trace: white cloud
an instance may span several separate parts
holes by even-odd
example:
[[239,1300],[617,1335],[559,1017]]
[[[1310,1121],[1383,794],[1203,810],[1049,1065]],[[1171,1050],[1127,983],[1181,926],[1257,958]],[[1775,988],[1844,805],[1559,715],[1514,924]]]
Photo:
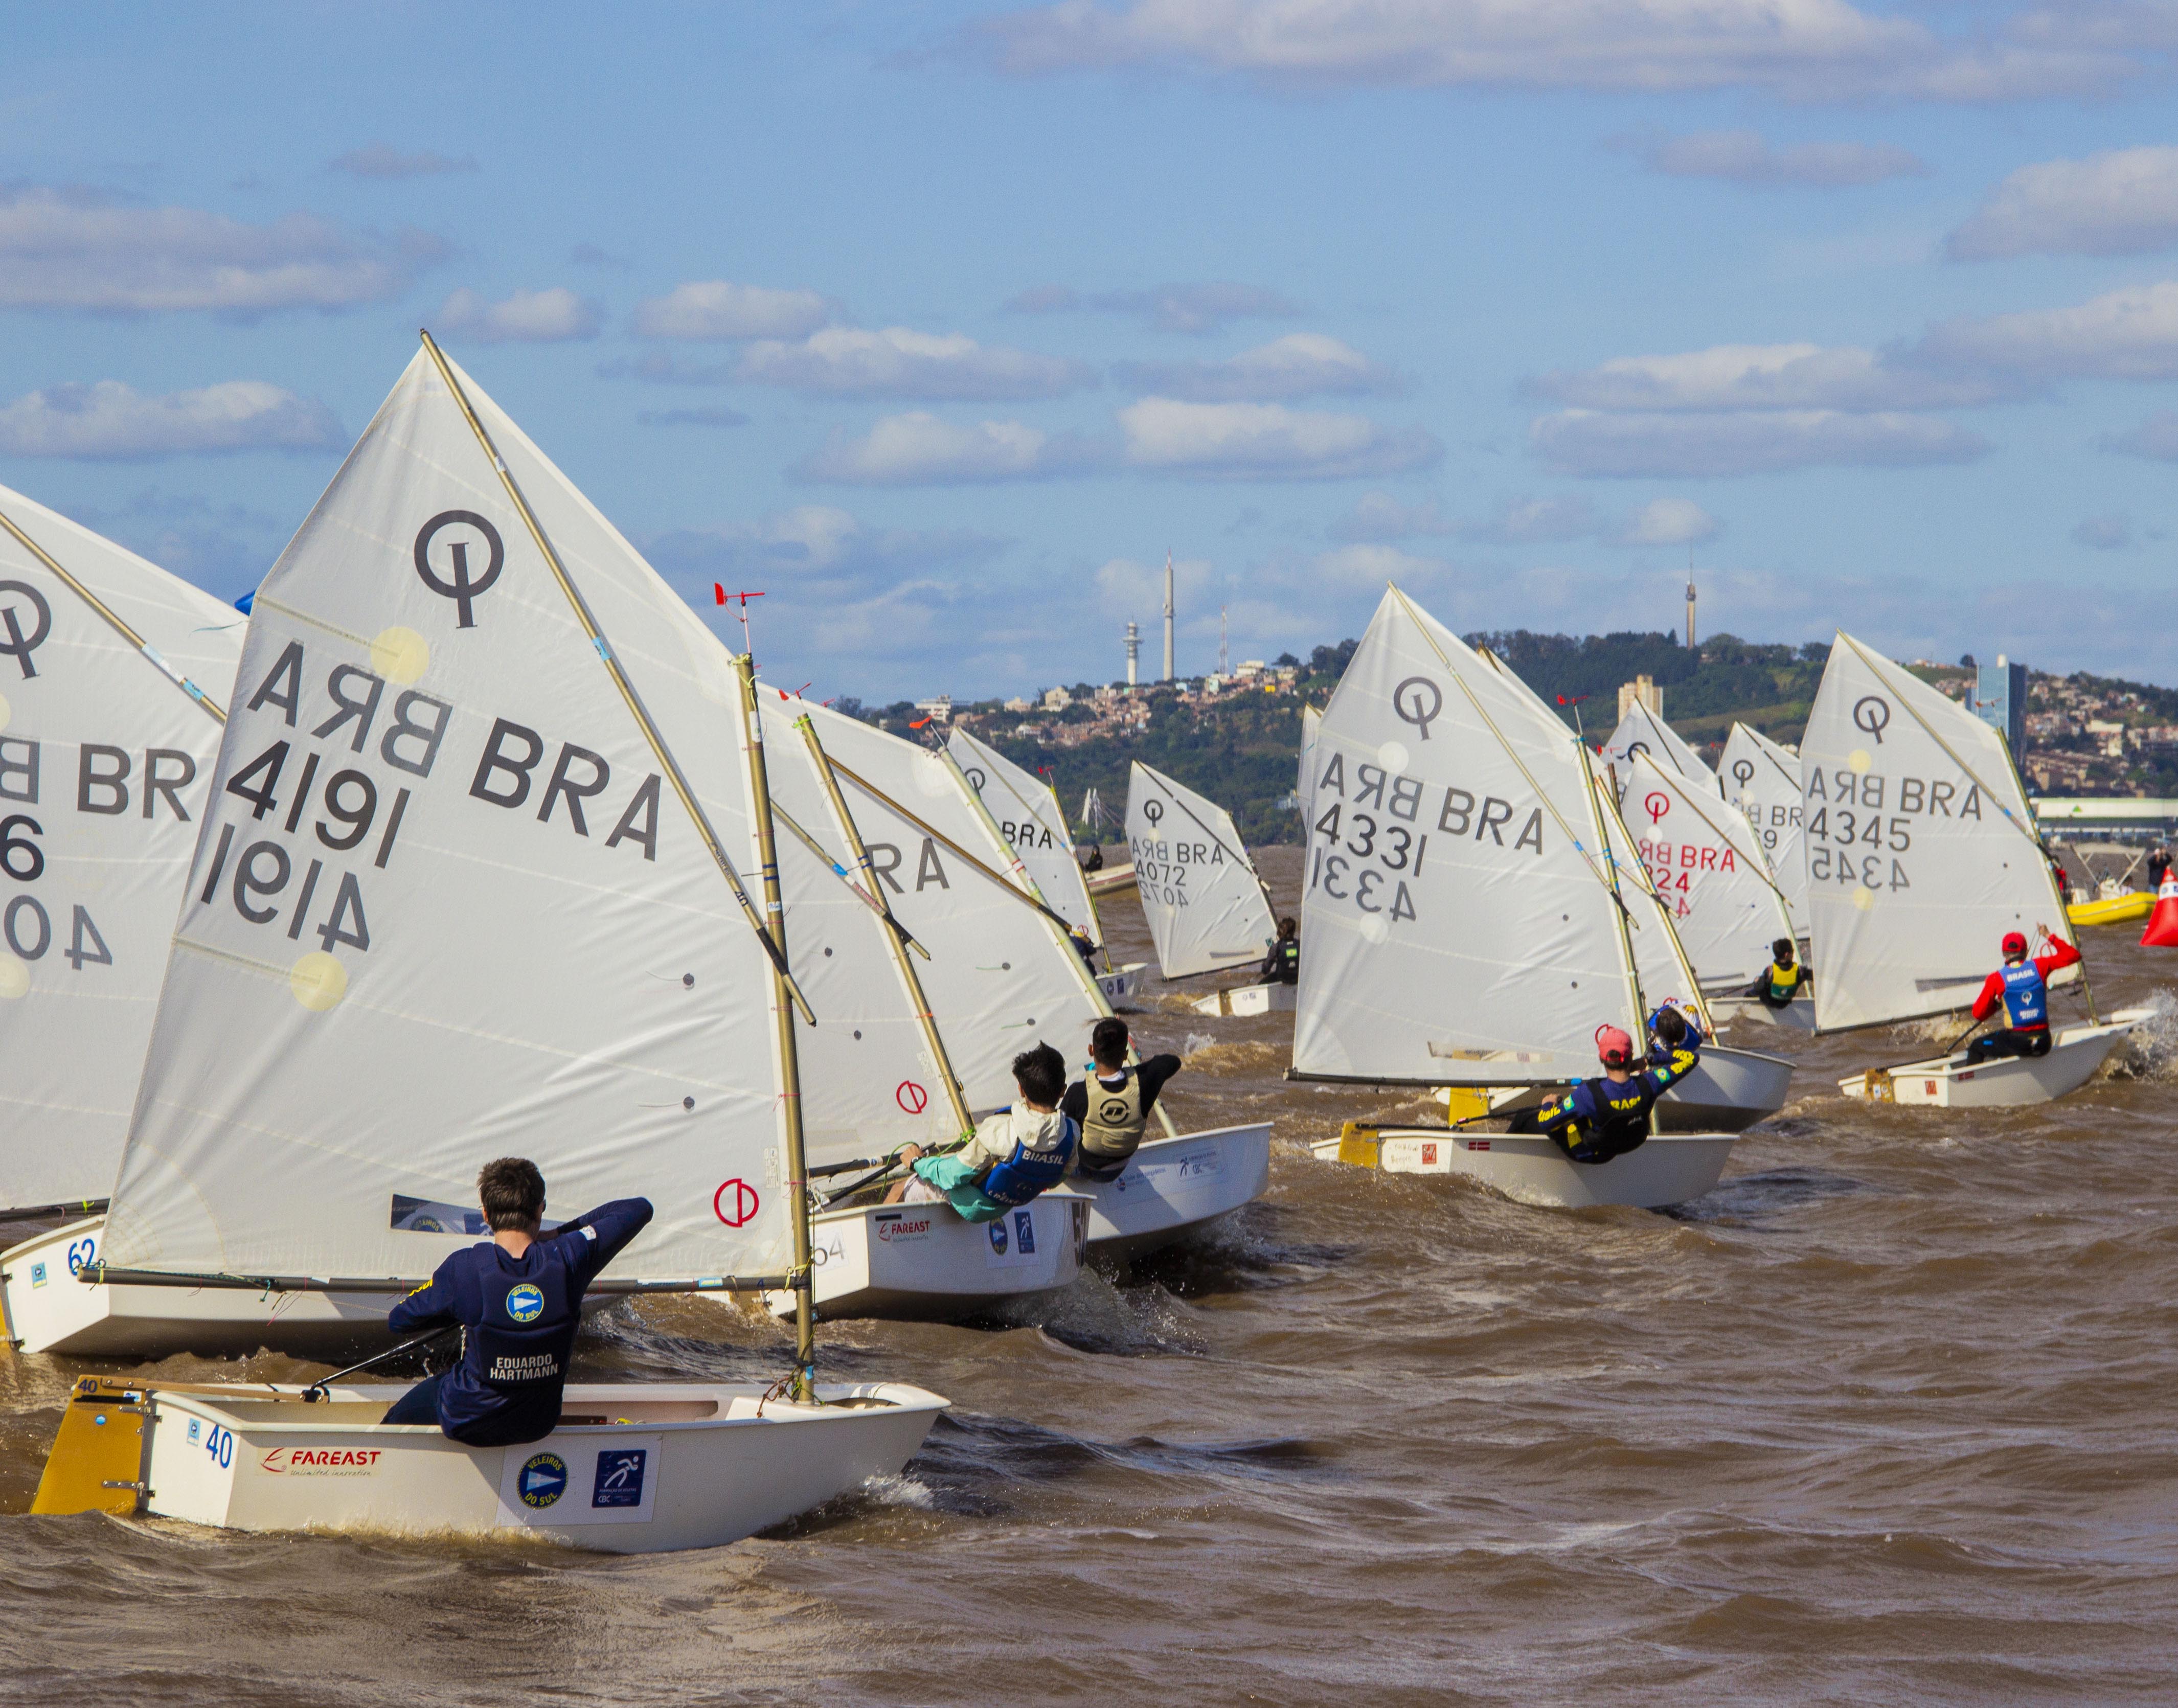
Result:
[[2099,442],[2102,449],[2161,461],[2178,463],[2178,412],[2163,411],[2151,414],[2137,427],[2121,434],[2105,435]]
[[1865,12],[1839,0],[1134,0],[1115,5],[1065,0],[1061,4],[1016,12],[976,29],[969,38],[993,52],[1000,68],[1021,75],[1130,65],[1185,72],[1229,72],[1295,85],[1526,87],[1658,92],[1744,88],[1809,101],[1898,96],[1977,101],[2110,90],[2168,63],[2170,32],[2105,10],[2076,7],[2019,14],[1997,29],[1974,17],[1959,36],[1944,37],[1915,19]]
[[1856,413],[1827,410],[1751,411],[1727,413],[1610,413],[1572,409],[1538,419],[1530,429],[1531,449],[1556,473],[1584,477],[1721,478],[1815,467],[1914,467],[1974,461],[1992,448],[1981,436],[1936,418],[1893,412]]
[[421,176],[477,172],[479,164],[473,156],[451,158],[427,150],[407,155],[380,141],[346,153],[328,162],[327,170],[368,179],[397,179]]
[[1334,521],[1327,530],[1333,539],[1354,544],[1421,536],[1447,535],[1455,532],[1458,525],[1444,513],[1435,498],[1414,506],[1403,503],[1392,495],[1378,490],[1364,494],[1346,515]]
[[1753,130],[1734,130],[1634,140],[1623,145],[1639,155],[1652,171],[1668,176],[1709,178],[1759,187],[1843,187],[1868,185],[1901,177],[1929,175],[1931,167],[1912,152],[1894,145],[1852,143],[1807,143],[1776,149]]
[[[1093,572],[1097,606],[1118,616],[1122,623],[1131,617],[1142,622],[1143,665],[1146,676],[1154,679],[1161,666],[1162,630],[1150,621],[1162,610],[1164,562],[1145,562],[1126,558],[1113,558]],[[1200,635],[1206,611],[1214,618],[1213,605],[1225,601],[1226,593],[1210,561],[1176,556],[1173,564],[1178,627]]]
[[1993,373],[2036,380],[2082,378],[2162,380],[2178,378],[2178,281],[2122,288],[2075,307],[1953,320],[1932,328],[1913,353],[1916,363],[1962,374]]
[[708,601],[713,579],[752,573],[792,576],[807,589],[817,585],[857,595],[942,566],[980,562],[997,552],[1002,542],[987,535],[960,530],[922,531],[873,528],[836,506],[797,506],[747,523],[676,531],[654,539],[645,547],[654,563],[692,585],[699,604]]
[[2075,527],[2070,536],[2074,543],[2093,550],[2110,550],[2124,549],[2131,543],[2132,535],[2130,520],[2122,515],[2104,515],[2086,518]]
[[1053,397],[1094,382],[1093,374],[1079,364],[1010,348],[983,346],[966,336],[928,334],[899,327],[876,331],[836,326],[822,329],[796,342],[765,339],[751,344],[742,354],[737,374],[743,380],[831,396],[998,401]]
[[638,412],[638,424],[657,426],[700,426],[717,428],[731,428],[747,424],[750,418],[741,412],[727,408],[696,408]]
[[1616,539],[1618,544],[1636,546],[1657,546],[1700,544],[1716,539],[1721,531],[1721,524],[1700,506],[1687,499],[1661,497],[1638,509],[1628,517]]
[[1522,545],[1567,540],[1595,535],[1604,531],[1606,523],[1587,500],[1574,495],[1507,501],[1487,521],[1463,524],[1457,531],[1462,539],[1482,544]]
[[1341,341],[1319,333],[1290,334],[1218,362],[1119,363],[1114,371],[1121,382],[1140,391],[1199,402],[1283,400],[1314,395],[1355,395],[1397,390],[1396,375]]
[[28,393],[0,408],[0,453],[22,457],[105,460],[146,460],[167,457],[271,449],[300,451],[337,448],[347,441],[338,420],[324,404],[262,381],[235,380],[170,394],[147,396],[118,380],[55,386]]
[[337,309],[386,299],[406,287],[413,265],[434,251],[432,241],[413,237],[403,246],[358,237],[319,218],[298,213],[265,225],[252,225],[199,209],[118,205],[40,188],[0,191],[0,309],[56,309],[114,315],[194,309],[247,316],[296,308]]
[[641,337],[692,341],[714,341],[802,337],[833,320],[832,306],[816,292],[806,288],[779,289],[719,281],[682,282],[665,296],[645,299],[636,309],[633,330]]
[[601,304],[562,287],[538,291],[519,290],[498,303],[489,303],[474,291],[463,287],[452,292],[441,306],[437,319],[446,337],[479,342],[547,342],[588,340],[597,337],[605,319]]
[[1951,260],[1982,260],[2032,254],[2131,255],[2178,246],[2178,147],[2161,146],[2110,151],[2077,160],[2063,160],[2027,166],[2011,173],[1976,213],[1948,237],[1945,250]]
[[1554,372],[1535,381],[1533,389],[1567,403],[1593,409],[1640,410],[1838,409],[1853,411],[1960,407],[1987,403],[2017,394],[2018,384],[1983,374],[1932,372],[1898,360],[1895,354],[1860,348],[1792,343],[1775,345],[1724,345],[1683,353],[1615,359],[1590,370]]
[[1069,435],[1055,435],[1017,421],[985,421],[971,425],[957,425],[920,411],[880,419],[867,434],[856,436],[836,433],[796,471],[801,479],[844,484],[891,485],[968,484],[1036,479],[1081,471],[1098,461],[1097,449]]
[[1147,471],[1247,479],[1336,479],[1399,472],[1434,464],[1442,455],[1440,442],[1419,429],[1391,430],[1363,416],[1295,410],[1270,403],[1201,403],[1149,397],[1118,411],[1128,463]]
[[1149,289],[1085,293],[1061,285],[1043,285],[1021,293],[1006,305],[1015,313],[1107,312],[1137,315],[1152,330],[1200,336],[1219,331],[1231,320],[1286,317],[1300,312],[1296,306],[1276,293],[1232,281],[1166,284]]

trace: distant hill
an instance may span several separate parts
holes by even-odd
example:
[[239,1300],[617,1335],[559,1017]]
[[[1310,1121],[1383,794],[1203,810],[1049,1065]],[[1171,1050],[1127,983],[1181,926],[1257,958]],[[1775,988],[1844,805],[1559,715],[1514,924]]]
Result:
[[[1076,829],[1086,791],[1097,790],[1108,814],[1107,840],[1119,840],[1130,763],[1138,758],[1226,807],[1250,845],[1300,841],[1304,828],[1294,807],[1301,706],[1326,703],[1358,643],[1351,638],[1296,660],[1300,673],[1290,693],[1231,692],[1206,702],[1159,683],[1147,691],[1148,722],[1138,729],[1112,730],[1084,703],[1059,713],[1032,713],[1041,735],[1016,734],[1025,714],[1004,713],[996,702],[955,708],[955,716],[1020,764],[1049,778]],[[1617,726],[1618,687],[1645,673],[1662,687],[1665,720],[1714,764],[1735,720],[1787,744],[1800,741],[1830,650],[1829,640],[1793,645],[1753,643],[1721,633],[1690,651],[1667,632],[1625,632],[1579,638],[1519,630],[1474,633],[1464,638],[1497,654],[1594,743]],[[2035,786],[2059,792],[2178,795],[2178,746],[2136,745],[2115,756],[2101,753],[2109,742],[2084,731],[2084,719],[2095,714],[2141,725],[2178,722],[2178,691],[2082,675],[2062,678],[2033,676],[2029,711],[2071,707],[2080,727],[2030,736],[2022,765]],[[847,700],[840,708],[914,739],[940,733],[908,702],[876,710]],[[1918,665],[1915,672],[1958,697],[1973,671],[1963,660],[1959,665]],[[1083,683],[1073,692],[1083,702],[1093,691]]]

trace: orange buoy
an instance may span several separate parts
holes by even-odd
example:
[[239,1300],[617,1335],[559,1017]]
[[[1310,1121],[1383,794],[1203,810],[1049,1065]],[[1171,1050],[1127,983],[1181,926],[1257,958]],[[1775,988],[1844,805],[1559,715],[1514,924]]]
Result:
[[2157,899],[2141,941],[2142,946],[2178,947],[2178,874],[2165,876],[2159,890]]

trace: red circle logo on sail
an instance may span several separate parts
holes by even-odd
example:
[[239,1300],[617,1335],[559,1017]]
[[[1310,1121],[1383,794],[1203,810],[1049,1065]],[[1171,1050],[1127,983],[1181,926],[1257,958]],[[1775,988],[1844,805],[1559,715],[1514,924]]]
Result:
[[921,1114],[928,1107],[928,1095],[925,1088],[914,1081],[902,1081],[896,1089],[895,1097],[899,1106],[909,1114]]
[[724,1183],[714,1196],[714,1213],[721,1222],[730,1227],[742,1227],[756,1214],[760,1201],[757,1191],[736,1177]]
[[1660,791],[1652,791],[1645,797],[1644,804],[1652,819],[1652,825],[1659,822],[1669,812],[1671,804],[1668,796]]

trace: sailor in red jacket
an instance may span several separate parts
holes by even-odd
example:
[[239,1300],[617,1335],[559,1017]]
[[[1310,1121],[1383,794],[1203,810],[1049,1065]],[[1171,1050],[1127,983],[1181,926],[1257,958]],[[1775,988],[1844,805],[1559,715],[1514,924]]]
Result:
[[2052,1044],[2049,1023],[2047,978],[2059,969],[2078,963],[2082,958],[2075,946],[2050,934],[2046,925],[2038,927],[2038,934],[2050,944],[2049,954],[2029,961],[2027,939],[2017,932],[2007,933],[2001,943],[2005,965],[1989,977],[1973,1004],[1973,1014],[1978,1021],[1989,1019],[2000,1003],[2006,1008],[2010,1026],[1974,1041],[1967,1049],[1966,1062],[1972,1065],[2000,1056],[2039,1057],[2047,1054]]

